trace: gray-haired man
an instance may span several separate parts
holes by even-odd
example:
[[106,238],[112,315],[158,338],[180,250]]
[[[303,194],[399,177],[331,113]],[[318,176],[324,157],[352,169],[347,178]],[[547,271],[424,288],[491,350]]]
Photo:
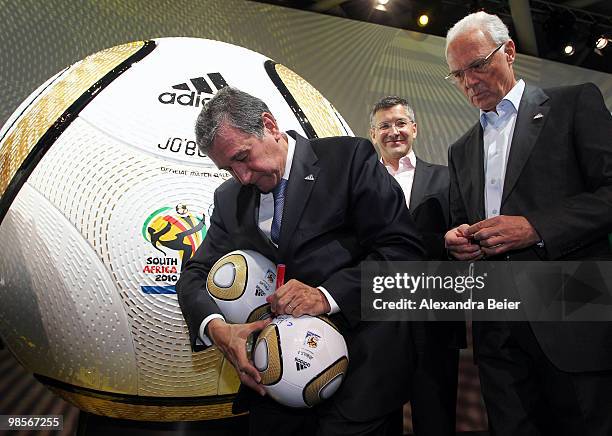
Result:
[[[277,263],[285,263],[287,283],[276,291],[270,300],[273,311],[297,316],[329,314],[341,328],[348,345],[350,362],[346,379],[333,398],[312,409],[300,410],[283,407],[264,397],[252,398],[249,403],[251,434],[258,435],[327,435],[344,434],[367,435],[393,435],[401,433],[401,407],[407,396],[409,380],[405,369],[411,366],[413,352],[403,345],[410,342],[410,325],[397,322],[361,322],[360,287],[360,262],[368,260],[421,260],[423,251],[398,185],[379,164],[371,143],[365,139],[345,137],[308,140],[291,131],[283,132],[262,100],[235,89],[223,88],[203,109],[196,126],[197,143],[220,168],[228,169],[234,177],[215,191],[215,206],[206,238],[194,256],[186,265],[177,284],[179,302],[189,328],[192,346],[196,351],[214,343],[238,370],[242,383],[263,395],[259,372],[247,358],[245,344],[248,335],[264,326],[265,322],[232,325],[225,322],[217,306],[203,289],[209,270],[217,259],[235,249],[255,250]],[[274,237],[274,204],[272,191],[286,183],[280,233]]]
[[[516,80],[513,68],[516,50],[507,28],[497,16],[478,11],[459,21],[448,31],[446,57],[451,73],[447,76],[481,113],[480,119],[449,151],[451,221],[454,228],[445,235],[449,253],[460,260],[475,260],[486,256],[492,260],[516,261],[612,259],[607,235],[612,231],[612,119],[598,88],[591,84],[542,90]],[[546,322],[499,322],[473,322],[474,348],[492,433],[498,435],[612,435],[612,323]]]

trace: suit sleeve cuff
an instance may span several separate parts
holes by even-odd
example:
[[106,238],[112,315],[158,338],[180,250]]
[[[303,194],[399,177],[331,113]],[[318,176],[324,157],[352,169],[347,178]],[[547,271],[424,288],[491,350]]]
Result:
[[200,346],[202,344],[207,347],[213,345],[211,339],[205,334],[206,330],[206,327],[211,320],[219,318],[225,321],[225,318],[220,314],[211,314],[204,319],[201,324],[199,330],[198,338],[196,339],[196,343],[200,342]]
[[318,288],[323,294],[326,298],[331,308],[327,315],[331,315],[340,312],[340,309],[338,305],[331,295],[324,287],[320,286]]

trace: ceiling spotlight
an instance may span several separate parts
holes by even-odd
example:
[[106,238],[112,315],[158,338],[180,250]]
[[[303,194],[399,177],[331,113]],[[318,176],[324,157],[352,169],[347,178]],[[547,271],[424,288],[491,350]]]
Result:
[[605,48],[610,40],[603,36],[602,36],[598,38],[595,44],[595,48],[599,50],[601,50]]
[[417,22],[420,27],[426,27],[429,22],[429,18],[427,14],[421,14],[418,18]]
[[565,45],[563,49],[563,53],[567,56],[572,56],[575,52],[575,47],[570,43],[569,43]]
[[378,5],[383,5],[383,6],[387,4],[388,4],[389,0],[377,0]]

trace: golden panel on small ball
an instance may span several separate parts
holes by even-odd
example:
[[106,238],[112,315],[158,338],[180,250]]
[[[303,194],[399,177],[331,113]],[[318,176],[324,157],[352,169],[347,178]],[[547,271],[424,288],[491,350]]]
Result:
[[[247,275],[248,267],[245,257],[239,254],[232,254],[223,257],[216,262],[211,269],[208,275],[207,282],[208,291],[215,297],[222,300],[235,300],[241,297],[244,293],[246,289]],[[228,267],[233,268],[234,276],[230,285],[226,287],[221,286],[215,282],[215,277],[223,267]]]
[[269,324],[260,334],[255,346],[256,349],[261,342],[265,342],[266,345],[264,349],[267,353],[267,366],[264,370],[260,371],[262,379],[261,383],[265,385],[272,385],[279,382],[282,376],[283,371],[282,362],[282,357],[280,343],[280,338],[278,328],[275,324]]
[[331,366],[327,368],[320,374],[309,382],[304,389],[304,402],[310,407],[312,407],[324,400],[319,394],[326,385],[336,378],[343,376],[346,372],[348,365],[348,358],[343,357]]

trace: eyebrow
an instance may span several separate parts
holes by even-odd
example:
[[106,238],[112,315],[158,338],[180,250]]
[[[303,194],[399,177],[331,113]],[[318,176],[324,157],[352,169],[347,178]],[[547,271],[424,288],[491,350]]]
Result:
[[238,158],[241,154],[248,153],[248,149],[240,149],[230,157],[230,161],[238,161]]
[[474,60],[464,68],[458,69],[450,72],[450,74],[455,74],[460,72],[464,72],[475,65],[480,62],[487,61],[489,61],[494,54],[503,47],[506,43],[501,43],[503,44],[498,45],[495,49],[488,54],[482,57],[478,58]]
[[475,59],[466,66],[467,67],[457,69],[450,72],[450,74],[455,74],[460,72],[464,72],[466,70],[470,68],[476,64],[486,59],[486,55],[482,57],[480,57]]

